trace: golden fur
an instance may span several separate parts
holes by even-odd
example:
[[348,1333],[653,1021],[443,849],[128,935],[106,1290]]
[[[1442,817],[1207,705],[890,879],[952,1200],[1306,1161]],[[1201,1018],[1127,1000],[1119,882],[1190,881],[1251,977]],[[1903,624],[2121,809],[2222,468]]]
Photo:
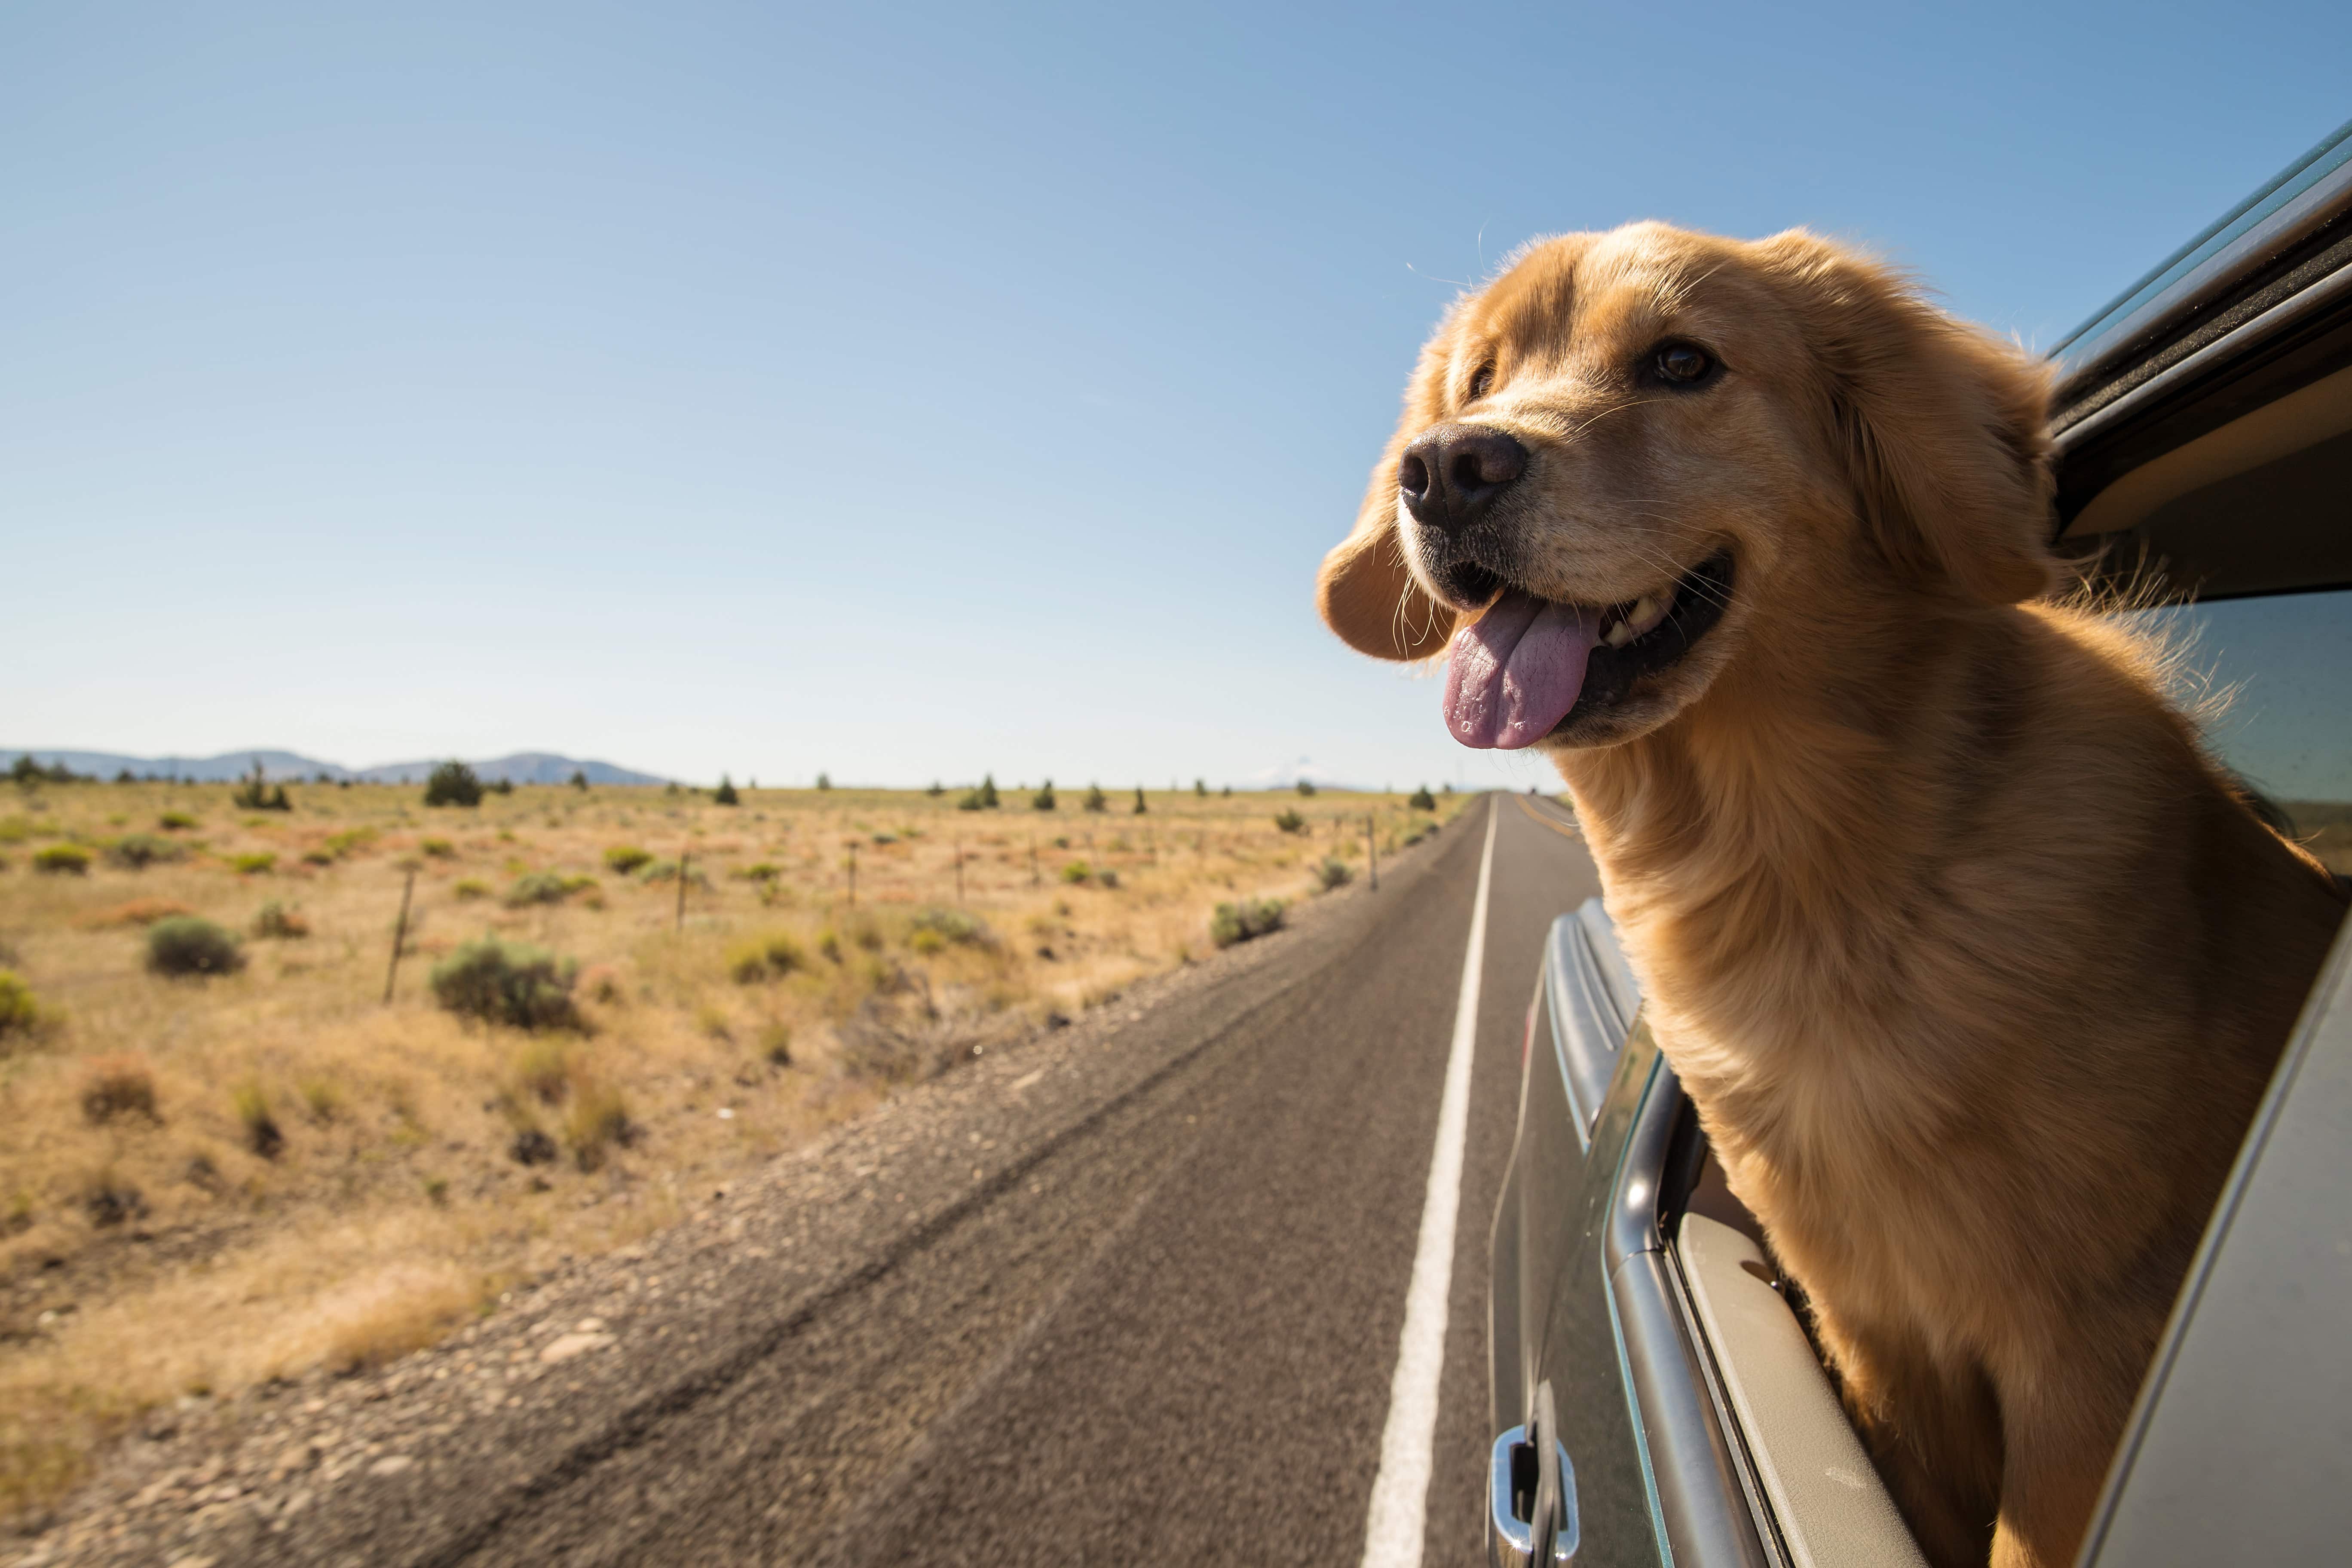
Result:
[[[2089,612],[2055,605],[2042,365],[1935,309],[1890,269],[1800,231],[1746,244],[1646,225],[1540,242],[1451,312],[1423,353],[1353,534],[1326,560],[1318,597],[1328,623],[1354,647],[1387,658],[1431,657],[1483,606],[1448,604],[1438,570],[1451,547],[1537,595],[1592,605],[1633,600],[1727,547],[1737,572],[1721,620],[1605,712],[1576,711],[1542,743],[1567,780],[1662,1047],[1696,1104],[1729,1180],[1806,1293],[1843,1398],[1929,1559],[1943,1567],[2071,1563],[2146,1365],[2247,1123],[2342,910],[2326,874],[2256,820],[2165,695],[2155,653]],[[1532,454],[1507,507],[1453,545],[1398,508],[1397,463],[1407,441],[1443,420],[1502,427]],[[1722,369],[1697,392],[1645,381],[1645,358],[1674,340],[1702,345]]]

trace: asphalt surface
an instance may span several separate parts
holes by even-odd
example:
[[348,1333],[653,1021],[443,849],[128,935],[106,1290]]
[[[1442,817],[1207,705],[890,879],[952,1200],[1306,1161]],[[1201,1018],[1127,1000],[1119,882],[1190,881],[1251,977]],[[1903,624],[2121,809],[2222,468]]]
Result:
[[[548,1399],[509,1410],[504,1386],[388,1479],[361,1468],[320,1504],[223,1539],[223,1561],[399,1563],[1355,1563],[1360,1555],[1423,1202],[1488,811],[1496,837],[1424,1562],[1483,1563],[1487,1231],[1514,1135],[1524,1022],[1549,922],[1598,889],[1594,869],[1557,804],[1503,795],[1479,803],[1370,892],[1360,883],[1255,954],[1117,1017],[1098,1043],[1072,1029],[1060,1055],[978,1064],[827,1157],[841,1185],[738,1193],[709,1218],[711,1240],[679,1244],[656,1314],[643,1263],[582,1295],[621,1342],[554,1369]],[[458,1388],[478,1353],[457,1346],[418,1360],[414,1386]]]

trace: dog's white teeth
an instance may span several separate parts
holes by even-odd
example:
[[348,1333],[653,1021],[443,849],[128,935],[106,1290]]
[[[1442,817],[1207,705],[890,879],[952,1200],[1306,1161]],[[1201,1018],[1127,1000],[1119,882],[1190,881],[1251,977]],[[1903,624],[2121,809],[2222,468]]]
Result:
[[1632,623],[1645,626],[1654,623],[1658,612],[1658,603],[1654,595],[1645,595],[1636,601],[1628,618]]
[[1623,620],[1619,620],[1609,629],[1603,639],[1606,645],[1612,648],[1621,648],[1634,638],[1636,634],[1631,624]]

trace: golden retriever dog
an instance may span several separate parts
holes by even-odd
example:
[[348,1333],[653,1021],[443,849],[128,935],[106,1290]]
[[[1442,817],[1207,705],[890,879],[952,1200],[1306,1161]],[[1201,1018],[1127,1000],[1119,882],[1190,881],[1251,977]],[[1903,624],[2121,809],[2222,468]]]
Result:
[[2111,622],[2057,604],[2042,364],[1940,311],[1887,268],[1801,231],[1746,243],[1642,224],[1538,242],[1450,312],[1423,353],[1352,534],[1325,560],[1318,597],[1328,625],[1361,652],[1406,660],[1449,653],[1443,715],[1464,744],[1543,749],[1567,782],[1663,1050],[1696,1105],[1729,1181],[1806,1294],[1844,1402],[1929,1559],[1938,1564],[2070,1564],[2175,1294],[2343,907],[2326,873],[2260,822],[2166,693],[2157,655]]

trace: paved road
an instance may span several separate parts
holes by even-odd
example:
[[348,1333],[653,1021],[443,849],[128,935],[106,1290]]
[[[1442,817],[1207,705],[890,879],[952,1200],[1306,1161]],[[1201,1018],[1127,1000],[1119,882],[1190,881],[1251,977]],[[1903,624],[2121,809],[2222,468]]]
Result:
[[[1360,1559],[1417,1243],[1488,814],[1496,835],[1423,1559],[1434,1565],[1479,1563],[1487,1399],[1485,1341],[1487,1228],[1513,1137],[1524,1016],[1549,921],[1597,889],[1591,864],[1551,803],[1496,795],[1467,811],[1433,848],[1232,968],[1116,1021],[1117,1036],[1047,1071],[992,1058],[943,1082],[937,1110],[882,1120],[856,1190],[806,1207],[797,1239],[667,1271],[669,1328],[615,1321],[624,1342],[539,1405],[474,1418],[394,1479],[355,1478],[300,1517],[219,1543],[238,1562],[924,1564],[1354,1563]],[[648,1300],[639,1279],[599,1287],[625,1316]]]

